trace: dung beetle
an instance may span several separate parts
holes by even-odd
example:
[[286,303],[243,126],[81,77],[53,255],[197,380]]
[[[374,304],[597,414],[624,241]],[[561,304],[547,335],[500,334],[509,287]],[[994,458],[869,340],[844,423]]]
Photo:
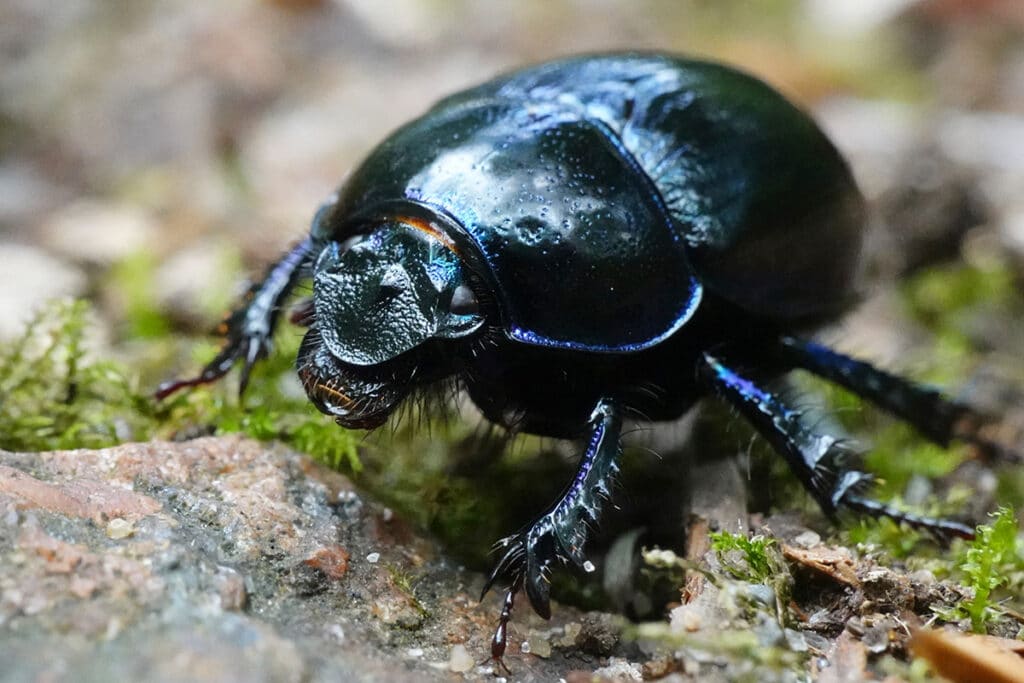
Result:
[[673,421],[708,394],[728,403],[772,445],[830,518],[842,510],[889,519],[945,537],[972,537],[969,525],[906,513],[867,497],[870,476],[854,468],[845,441],[818,431],[768,385],[797,367],[840,385],[910,423],[937,445],[959,440],[986,446],[986,418],[961,403],[798,336],[842,314],[854,301],[865,219],[865,204],[845,160],[809,116],[763,82],[724,65],[662,54],[611,54],[558,60],[514,72],[444,99],[380,143],[314,216],[310,233],[272,266],[219,328],[226,344],[196,378],[162,384],[156,396],[219,379],[240,361],[242,391],[252,366],[266,354],[283,304],[300,280],[312,278],[312,295],[293,317],[308,328],[295,365],[309,399],[346,429],[378,427],[413,390],[454,378],[488,420],[512,431],[583,440],[577,472],[562,494],[530,525],[497,543],[500,555],[483,592],[500,580],[509,586],[491,646],[492,658],[502,666],[514,600],[521,589],[540,616],[550,617],[549,576],[556,563],[591,569],[583,548],[612,491],[624,420]]

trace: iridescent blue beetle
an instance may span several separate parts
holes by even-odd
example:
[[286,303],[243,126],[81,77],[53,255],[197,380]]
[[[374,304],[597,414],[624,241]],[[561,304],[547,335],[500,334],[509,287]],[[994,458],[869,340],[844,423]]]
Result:
[[842,313],[852,302],[864,226],[864,202],[841,155],[808,116],[762,82],[722,65],[658,54],[617,54],[560,60],[519,71],[447,98],[382,142],[315,216],[310,235],[276,263],[223,324],[225,347],[197,378],[161,386],[161,398],[185,386],[215,381],[241,360],[243,390],[251,367],[265,354],[284,301],[299,280],[312,276],[313,295],[296,320],[308,326],[296,367],[311,401],[345,428],[378,427],[414,388],[454,377],[488,419],[511,430],[584,441],[577,474],[559,497],[531,525],[499,542],[501,556],[486,584],[507,580],[509,587],[491,650],[500,663],[515,596],[522,589],[539,615],[550,615],[548,575],[557,562],[587,567],[584,546],[617,474],[623,417],[660,421],[677,419],[704,395],[716,395],[734,407],[780,453],[828,516],[842,509],[895,520],[945,536],[971,536],[968,525],[907,514],[865,497],[871,477],[850,467],[840,441],[805,424],[798,413],[762,386],[797,367],[848,388],[914,425],[927,438],[943,446],[956,439],[980,443],[981,416],[939,394],[795,336]]

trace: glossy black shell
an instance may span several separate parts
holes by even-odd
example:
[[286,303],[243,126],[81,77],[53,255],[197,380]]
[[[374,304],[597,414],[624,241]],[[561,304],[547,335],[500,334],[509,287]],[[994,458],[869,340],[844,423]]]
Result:
[[761,81],[722,65],[659,55],[630,54],[575,58],[518,71],[445,99],[381,143],[346,181],[319,239],[343,239],[383,216],[420,211],[447,225],[459,241],[469,263],[494,287],[507,335],[527,344],[604,352],[629,352],[647,348],[670,336],[690,318],[706,291],[758,316],[786,322],[827,318],[851,302],[862,237],[863,202],[844,160],[810,118]]

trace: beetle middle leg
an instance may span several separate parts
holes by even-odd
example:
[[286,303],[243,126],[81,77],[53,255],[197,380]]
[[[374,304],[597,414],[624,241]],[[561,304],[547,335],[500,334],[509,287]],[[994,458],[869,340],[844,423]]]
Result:
[[215,382],[225,375],[237,362],[242,361],[239,394],[244,393],[252,367],[268,353],[282,305],[308,268],[313,246],[312,240],[307,238],[295,246],[270,267],[263,279],[256,283],[246,292],[241,304],[231,311],[215,330],[224,340],[222,348],[195,378],[163,382],[155,393],[156,400],[161,400],[184,388]]
[[832,518],[842,508],[864,515],[889,517],[900,523],[927,531],[945,541],[953,537],[974,538],[973,528],[960,523],[908,513],[867,497],[865,493],[872,483],[871,476],[847,466],[853,453],[842,440],[832,436],[818,433],[808,426],[801,413],[789,407],[777,396],[759,387],[757,382],[743,376],[739,370],[718,357],[705,353],[700,361],[698,374],[705,385],[735,407],[786,461],[826,514]]
[[583,552],[591,526],[598,520],[603,503],[610,495],[611,481],[618,471],[622,418],[620,406],[612,399],[602,399],[597,404],[589,420],[590,437],[574,478],[557,501],[538,519],[522,531],[499,541],[495,548],[504,551],[485,584],[481,599],[498,579],[509,579],[511,584],[491,648],[493,659],[500,664],[506,647],[506,630],[515,594],[520,586],[524,589],[532,607],[544,619],[550,618],[550,589],[549,578],[553,562],[571,563],[586,571],[593,570]]

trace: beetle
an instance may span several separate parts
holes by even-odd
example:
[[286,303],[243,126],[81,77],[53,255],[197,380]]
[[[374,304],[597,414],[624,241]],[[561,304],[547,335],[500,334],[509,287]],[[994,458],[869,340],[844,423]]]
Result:
[[344,428],[377,428],[414,389],[454,378],[488,420],[510,430],[583,441],[576,476],[533,523],[497,543],[500,555],[483,592],[500,580],[508,584],[490,655],[502,666],[515,597],[523,590],[536,613],[550,617],[548,576],[559,563],[591,570],[584,551],[590,529],[611,495],[624,419],[674,421],[704,396],[717,396],[735,409],[780,454],[828,517],[842,510],[891,519],[944,537],[973,535],[966,524],[907,513],[867,497],[871,476],[854,468],[846,442],[817,430],[767,384],[799,367],[850,390],[915,426],[925,438],[944,446],[958,439],[988,448],[986,417],[938,392],[821,346],[800,336],[843,313],[855,302],[866,206],[844,158],[808,115],[766,84],[729,66],[664,54],[628,53],[567,58],[520,70],[446,98],[382,141],[315,215],[309,235],[272,265],[220,327],[226,343],[197,377],[161,384],[157,397],[219,379],[239,363],[243,392],[251,369],[266,354],[285,300],[300,280],[312,278],[312,298],[299,308],[295,321],[308,327],[295,365],[309,399]]

